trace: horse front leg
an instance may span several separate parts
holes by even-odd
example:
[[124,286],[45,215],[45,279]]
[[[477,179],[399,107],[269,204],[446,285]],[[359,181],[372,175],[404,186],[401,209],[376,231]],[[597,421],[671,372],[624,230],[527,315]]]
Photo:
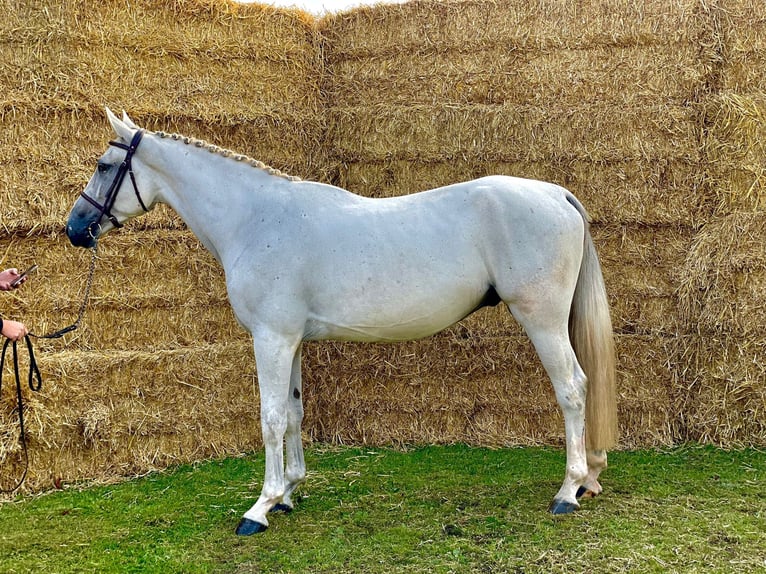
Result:
[[294,357],[291,372],[290,384],[287,413],[287,424],[285,436],[285,451],[286,455],[285,478],[286,484],[282,502],[272,508],[271,512],[281,511],[290,512],[294,507],[292,496],[295,490],[306,480],[306,469],[302,442],[301,427],[304,414],[302,395],[301,355],[302,346],[299,345]]
[[259,499],[244,515],[236,530],[238,535],[249,535],[262,532],[268,528],[267,513],[282,502],[286,491],[284,466],[283,445],[288,423],[288,407],[291,373],[293,362],[299,343],[291,344],[283,338],[271,335],[254,335],[254,344],[261,404],[261,417],[262,435],[265,451],[265,475],[262,489]]

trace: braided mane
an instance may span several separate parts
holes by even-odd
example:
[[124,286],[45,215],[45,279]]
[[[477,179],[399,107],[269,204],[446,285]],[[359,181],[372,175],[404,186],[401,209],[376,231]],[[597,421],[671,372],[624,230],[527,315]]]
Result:
[[153,133],[161,138],[170,138],[174,140],[183,142],[185,144],[194,146],[236,161],[245,163],[255,168],[266,171],[270,175],[284,178],[290,181],[302,181],[299,177],[286,174],[278,169],[271,167],[260,161],[252,158],[246,155],[239,154],[231,150],[220,147],[201,140],[184,136],[174,133],[169,134],[165,132],[159,131]]

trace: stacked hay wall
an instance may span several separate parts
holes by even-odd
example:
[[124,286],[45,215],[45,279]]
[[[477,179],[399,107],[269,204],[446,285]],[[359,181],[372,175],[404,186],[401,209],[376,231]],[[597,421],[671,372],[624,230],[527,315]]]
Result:
[[[38,263],[39,271],[22,290],[3,296],[2,316],[24,320],[36,333],[44,333],[74,321],[82,299],[89,262],[89,252],[71,247],[63,231],[66,216],[112,136],[103,109],[127,110],[140,126],[193,135],[258,158],[284,170],[313,178],[321,178],[318,64],[313,19],[302,13],[219,1],[111,0],[25,1],[3,3],[4,16],[0,25],[0,198],[3,208],[1,235],[3,268]],[[42,393],[28,393],[27,424],[31,462],[27,486],[33,490],[52,486],[54,480],[107,479],[201,458],[253,450],[260,441],[252,346],[230,311],[220,267],[169,209],[159,208],[101,242],[98,268],[83,327],[61,341],[36,341],[44,382]],[[7,485],[22,472],[16,416],[7,373],[0,413],[1,484]]]
[[763,72],[766,61],[766,11],[761,3],[751,0],[718,0],[709,7],[714,29],[716,60],[711,73],[709,94],[704,103],[702,151],[706,176],[705,184],[716,197],[716,212],[701,226],[684,264],[679,292],[683,313],[690,335],[679,358],[685,373],[679,380],[679,389],[685,400],[680,404],[679,431],[690,439],[725,445],[755,444],[761,446],[766,443],[766,392],[764,359],[766,331],[764,307],[766,292],[766,78]]
[[[89,254],[69,246],[62,229],[66,215],[111,135],[102,108],[127,109],[140,125],[201,138],[249,154],[292,174],[337,184],[374,198],[399,195],[488,174],[503,173],[552,181],[569,187],[588,207],[611,301],[618,348],[622,445],[643,447],[693,439],[726,444],[766,444],[762,374],[764,257],[764,79],[766,14],[755,0],[611,2],[422,1],[360,9],[315,21],[304,13],[212,0],[64,1],[29,0],[4,4],[6,16],[0,24],[0,172],[2,265],[22,267],[37,261],[41,272],[21,291],[3,294],[3,316],[23,319],[39,334],[74,320],[83,293]],[[57,342],[37,342],[45,382],[42,394],[26,393],[31,464],[27,487],[42,490],[57,480],[106,479],[201,458],[247,451],[259,447],[257,392],[251,343],[231,315],[219,266],[170,210],[160,208],[101,241],[98,271],[82,329]],[[458,441],[484,445],[561,444],[563,425],[551,386],[526,336],[503,308],[488,309],[428,340],[392,345],[310,343],[304,351],[305,437],[322,441],[385,444]],[[0,481],[9,482],[22,471],[12,399],[8,391],[0,400]]]

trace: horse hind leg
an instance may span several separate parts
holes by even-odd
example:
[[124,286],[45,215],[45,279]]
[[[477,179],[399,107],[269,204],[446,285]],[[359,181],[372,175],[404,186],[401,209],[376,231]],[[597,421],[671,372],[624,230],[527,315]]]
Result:
[[572,366],[569,377],[564,379],[551,377],[557,399],[564,416],[566,441],[566,472],[563,484],[549,507],[550,512],[554,514],[567,514],[579,508],[577,500],[581,487],[586,483],[589,473],[585,448],[585,415],[586,381],[585,375],[579,366],[572,350],[570,362]]
[[538,306],[533,310],[522,310],[510,304],[511,311],[524,327],[553,385],[557,401],[563,413],[565,425],[566,445],[566,471],[564,481],[549,508],[550,512],[557,514],[569,513],[579,508],[577,497],[578,492],[589,476],[585,447],[585,419],[586,377],[578,363],[569,339],[566,310],[562,309],[558,313],[555,304],[547,307]]
[[578,490],[577,494],[577,498],[592,498],[600,494],[603,489],[598,480],[600,473],[607,468],[607,454],[605,450],[588,450],[587,454],[588,474],[583,484]]

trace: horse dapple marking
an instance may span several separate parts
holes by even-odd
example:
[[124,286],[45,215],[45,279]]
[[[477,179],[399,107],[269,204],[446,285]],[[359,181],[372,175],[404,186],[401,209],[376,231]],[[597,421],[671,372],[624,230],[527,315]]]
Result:
[[252,334],[256,359],[266,460],[262,493],[237,527],[238,534],[250,534],[267,529],[269,511],[293,509],[292,493],[306,478],[302,439],[301,344],[305,340],[399,341],[427,337],[451,325],[482,306],[504,302],[529,335],[552,383],[565,420],[567,460],[564,482],[549,508],[554,513],[568,513],[579,507],[578,495],[601,493],[598,476],[606,466],[606,451],[616,440],[615,362],[612,330],[604,284],[584,209],[570,192],[554,184],[496,175],[401,197],[372,200],[329,185],[296,180],[253,160],[196,140],[140,130],[125,114],[121,120],[106,110],[117,138],[99,159],[96,171],[70,213],[66,232],[74,245],[89,247],[110,230],[162,202],[171,206],[224,268],[229,299],[239,322]]

